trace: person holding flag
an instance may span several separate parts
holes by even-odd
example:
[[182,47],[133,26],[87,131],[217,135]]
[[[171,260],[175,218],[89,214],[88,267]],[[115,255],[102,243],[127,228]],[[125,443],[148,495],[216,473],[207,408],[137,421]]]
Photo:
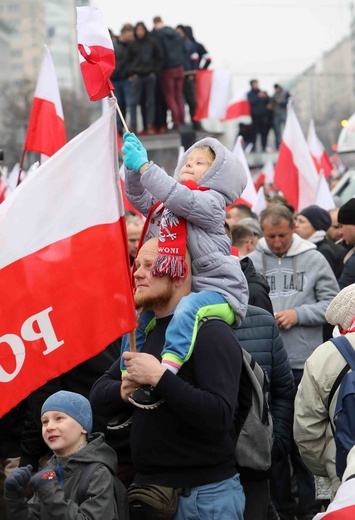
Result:
[[[206,315],[219,316],[228,323],[241,322],[245,316],[248,299],[248,287],[238,259],[230,255],[231,243],[225,232],[225,206],[240,196],[246,185],[246,174],[238,158],[214,138],[204,138],[190,147],[179,160],[173,178],[155,164],[148,161],[147,152],[137,137],[131,133],[124,133],[123,161],[126,168],[126,194],[131,203],[147,218],[141,241],[159,235],[159,255],[152,266],[153,277],[168,274],[174,278],[183,280],[187,275],[187,268],[184,260],[186,245],[192,254],[193,292],[181,301],[166,334],[166,343],[162,353],[162,363],[165,368],[176,374],[192,353],[198,322]],[[161,401],[152,388],[139,388],[129,397],[132,403],[143,408],[156,407]],[[141,314],[137,334],[137,351],[141,346],[141,342],[154,319],[154,314]],[[127,342],[123,341],[123,347],[127,346]],[[123,362],[121,368],[125,370]]]

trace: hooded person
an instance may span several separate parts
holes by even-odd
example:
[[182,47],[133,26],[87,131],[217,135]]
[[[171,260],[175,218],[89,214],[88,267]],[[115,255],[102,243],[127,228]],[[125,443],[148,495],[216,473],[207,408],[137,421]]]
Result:
[[[241,196],[247,182],[247,176],[238,158],[215,138],[207,137],[195,143],[179,158],[174,177],[169,176],[163,169],[148,160],[147,153],[142,144],[133,133],[125,133],[124,138],[123,154],[126,171],[126,195],[133,206],[147,217],[141,239],[141,244],[153,236],[159,236],[159,253],[152,267],[152,276],[168,275],[174,278],[185,279],[187,272],[185,257],[187,247],[192,259],[192,294],[182,299],[167,330],[165,346],[162,353],[162,365],[176,374],[191,355],[199,321],[206,316],[218,316],[231,325],[236,320],[238,324],[244,319],[248,303],[248,285],[237,257],[230,255],[231,243],[225,231],[225,207]],[[145,312],[141,315],[136,335],[138,350],[143,337],[152,326],[155,317]],[[132,403],[144,408],[151,407],[151,400],[145,389],[139,389],[131,395]],[[123,340],[123,351],[128,348],[128,341]],[[159,402],[158,397],[152,406]]]
[[[108,520],[119,520],[118,512],[115,500],[112,499],[114,492],[114,480],[117,469],[117,457],[115,451],[106,444],[103,433],[91,433],[92,425],[92,412],[90,402],[82,395],[72,392],[62,390],[51,395],[44,403],[41,411],[42,433],[44,441],[53,452],[53,456],[49,459],[47,467],[32,475],[32,465],[18,468],[5,480],[5,500],[9,518],[35,518],[39,520],[45,520],[49,518],[104,518]],[[86,467],[94,463],[99,463],[96,471],[92,472],[82,501],[81,482]],[[26,487],[29,482],[35,493],[29,501],[26,497]]]

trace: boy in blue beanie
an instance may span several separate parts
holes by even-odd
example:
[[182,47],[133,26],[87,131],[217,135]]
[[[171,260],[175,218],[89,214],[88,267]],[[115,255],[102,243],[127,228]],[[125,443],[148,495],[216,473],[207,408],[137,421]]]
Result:
[[[90,402],[80,394],[62,390],[50,396],[44,403],[41,411],[42,435],[45,442],[53,452],[46,468],[32,475],[32,466],[21,467],[12,472],[4,482],[4,494],[9,519],[32,519],[47,520],[51,518],[90,518],[110,520],[118,519],[117,505],[114,499],[114,478],[117,468],[117,457],[115,451],[105,443],[103,433],[91,434],[92,424],[92,412]],[[102,463],[90,476],[84,500],[79,500],[80,487],[83,471],[87,465],[96,462]],[[29,501],[26,497],[26,487],[29,482],[35,493]]]

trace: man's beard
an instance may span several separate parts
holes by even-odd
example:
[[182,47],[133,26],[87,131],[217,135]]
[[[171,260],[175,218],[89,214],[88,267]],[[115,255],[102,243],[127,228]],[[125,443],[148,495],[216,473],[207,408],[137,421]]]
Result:
[[134,298],[136,309],[139,309],[140,311],[149,310],[157,311],[164,308],[171,300],[174,292],[174,287],[172,283],[168,285],[158,294],[153,295],[146,293],[145,294],[135,293]]

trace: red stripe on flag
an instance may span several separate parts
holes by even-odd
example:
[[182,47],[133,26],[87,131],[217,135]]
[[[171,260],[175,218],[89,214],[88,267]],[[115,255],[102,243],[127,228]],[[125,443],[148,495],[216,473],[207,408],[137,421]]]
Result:
[[275,166],[274,183],[278,189],[282,192],[287,201],[297,210],[298,209],[299,193],[299,186],[298,181],[299,173],[297,168],[294,163],[292,154],[290,150],[286,145],[284,141],[282,141],[277,162]]
[[113,49],[108,48],[101,46],[90,45],[90,54],[87,53],[84,46],[79,43],[78,47],[80,54],[84,57],[86,61],[82,61],[80,64],[85,86],[91,101],[96,101],[110,95],[110,92],[114,90],[114,88],[110,80],[110,77],[115,67],[115,55]]
[[355,505],[352,505],[347,507],[341,508],[335,511],[333,511],[324,515],[323,520],[354,520],[355,516]]
[[67,143],[64,121],[57,114],[55,104],[48,100],[35,97],[33,101],[24,147],[25,150],[39,153],[51,156]]
[[120,218],[116,223],[93,226],[66,239],[54,243],[3,268],[0,274],[0,291],[7,304],[0,307],[0,391],[2,397],[0,403],[0,417],[33,391],[48,381],[97,354],[118,337],[135,329],[136,322],[130,274],[125,218]]
[[224,119],[224,120],[228,120],[236,118],[243,116],[250,116],[251,112],[250,111],[250,105],[248,101],[246,100],[242,100],[230,105],[227,109],[226,115]]
[[196,76],[196,92],[197,106],[195,115],[193,119],[197,121],[201,119],[208,118],[209,114],[209,103],[211,94],[213,71],[207,70],[198,70]]

